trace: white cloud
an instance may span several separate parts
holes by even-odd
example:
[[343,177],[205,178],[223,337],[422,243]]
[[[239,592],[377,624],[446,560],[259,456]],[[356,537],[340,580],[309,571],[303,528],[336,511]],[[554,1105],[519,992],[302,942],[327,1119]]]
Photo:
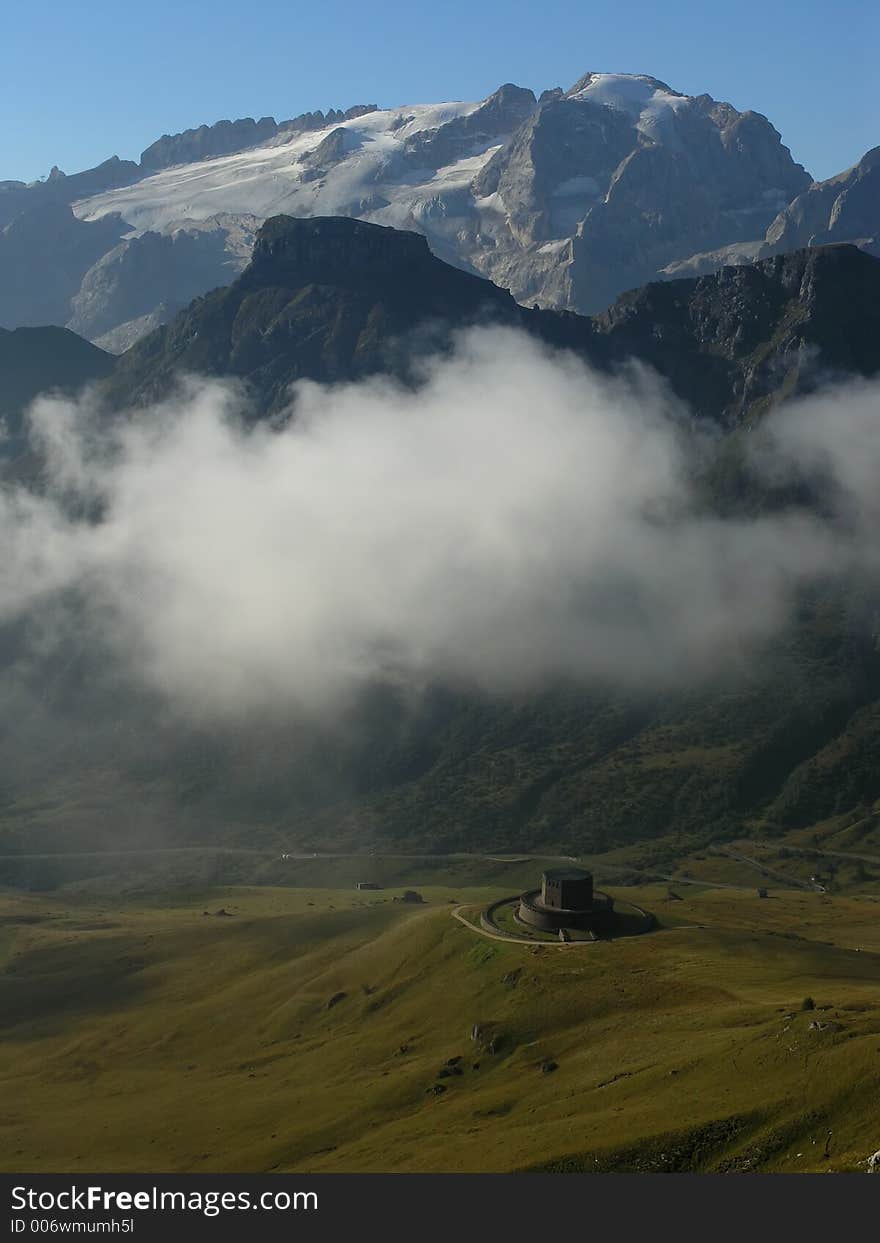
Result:
[[0,561],[0,617],[40,614],[71,590],[88,602],[88,626],[136,678],[186,716],[220,720],[276,706],[323,714],[376,677],[414,683],[444,679],[493,690],[528,689],[557,674],[630,686],[660,686],[727,666],[784,625],[797,587],[841,568],[873,569],[878,387],[860,384],[796,404],[774,420],[763,469],[824,468],[849,502],[849,526],[795,512],[750,520],[725,521],[698,516],[692,506],[690,471],[706,443],[656,378],[638,368],[610,380],[509,331],[483,329],[462,336],[455,357],[433,361],[417,394],[385,380],[333,388],[299,385],[295,418],[282,431],[247,424],[234,387],[192,381],[173,402],[104,430],[89,408],[43,398],[31,411],[32,426],[49,459],[50,491],[6,490],[0,502],[5,535]]

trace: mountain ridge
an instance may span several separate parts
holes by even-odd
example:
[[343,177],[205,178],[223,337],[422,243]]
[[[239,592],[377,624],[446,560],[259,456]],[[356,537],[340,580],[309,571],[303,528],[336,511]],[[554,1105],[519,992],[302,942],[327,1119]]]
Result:
[[[621,75],[590,71],[567,90],[559,87],[540,93],[507,82],[483,100],[382,109],[366,104],[277,124],[270,118],[218,123],[157,140],[148,167],[116,160],[69,179],[59,175],[36,187],[0,186],[0,225],[45,200],[69,214],[66,228],[40,249],[74,271],[82,289],[59,290],[50,318],[117,352],[169,317],[193,295],[227,282],[247,264],[242,237],[271,215],[342,215],[422,233],[438,258],[491,279],[523,304],[598,313],[625,290],[668,275],[692,275],[749,254],[782,209],[812,184],[765,116],[702,95],[686,96],[647,74]],[[88,224],[117,219],[117,248],[113,280],[74,256],[84,253],[78,236]],[[7,326],[47,320],[34,283],[22,287],[0,316]],[[159,248],[168,254],[183,236],[174,265],[160,262],[148,306],[135,274]]]
[[297,218],[278,215],[259,227],[251,264],[232,285],[201,298],[122,357],[107,388],[115,405],[136,403],[159,395],[183,372],[236,376],[249,382],[259,411],[282,409],[291,383],[302,378],[334,383],[385,371],[406,378],[419,356],[448,346],[454,331],[471,323],[492,322],[522,329],[554,347],[572,350],[591,364],[609,370],[635,357],[655,368],[696,414],[731,426],[750,419],[773,403],[779,393],[796,394],[835,374],[873,375],[880,365],[880,261],[845,243],[803,250],[688,280],[657,282],[623,294],[607,312],[595,317],[524,307],[489,282],[443,263],[432,254],[424,237],[346,218]]

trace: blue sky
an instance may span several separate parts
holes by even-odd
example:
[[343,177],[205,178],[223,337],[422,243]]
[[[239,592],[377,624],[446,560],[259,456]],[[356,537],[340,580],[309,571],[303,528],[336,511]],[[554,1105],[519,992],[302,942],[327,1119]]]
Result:
[[506,80],[536,89],[570,84],[586,70],[650,73],[685,93],[704,93],[768,115],[798,160],[819,179],[840,171],[880,141],[880,96],[874,84],[880,43],[880,5],[874,0],[713,3],[709,0],[617,1],[435,0],[434,4],[339,0],[321,3],[154,0],[142,6],[104,0],[47,0],[7,8],[0,54],[0,106],[3,118],[0,178],[34,179],[57,164],[68,173],[88,167],[113,154],[132,159],[159,135],[227,117],[273,115],[279,120],[315,108],[481,98]]

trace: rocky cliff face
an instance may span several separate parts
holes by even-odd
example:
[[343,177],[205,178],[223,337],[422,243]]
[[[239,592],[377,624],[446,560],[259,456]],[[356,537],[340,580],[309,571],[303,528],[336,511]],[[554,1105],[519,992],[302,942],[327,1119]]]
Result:
[[873,253],[880,253],[880,146],[866,153],[857,164],[839,175],[822,182],[814,183],[794,199],[775,219],[767,230],[762,254],[777,253],[799,247],[842,241],[856,242]]
[[248,263],[258,223],[254,218],[242,217],[231,219],[220,216],[200,223],[168,229],[162,233],[151,231],[121,241],[87,271],[71,301],[67,327],[112,352],[121,353],[147,331],[159,326],[207,289],[229,284]]
[[763,236],[725,246],[712,251],[698,253],[667,265],[661,274],[670,279],[699,275],[716,270],[719,266],[749,264],[760,258],[785,253],[797,248],[843,242],[851,243],[871,254],[880,255],[880,147],[871,150],[852,168],[823,182],[814,182],[794,198],[771,222]]
[[[742,113],[705,95],[689,99],[652,78],[588,74],[565,95],[545,101],[505,148],[495,154],[475,180],[476,194],[495,195],[507,209],[507,227],[524,252],[514,293],[543,303],[568,305],[580,311],[599,311],[623,289],[646,282],[677,255],[749,238],[772,219],[775,211],[809,183],[809,176],[793,160],[767,119],[754,113]],[[557,270],[547,279],[539,256],[558,245]]]
[[50,324],[63,325],[69,319],[71,302],[89,269],[116,245],[128,228],[114,213],[93,222],[77,219],[67,204],[50,200],[36,202],[28,211],[13,217],[0,231],[0,327],[12,328]]
[[233,121],[224,120],[210,126],[205,124],[175,135],[164,135],[141,153],[140,166],[147,174],[172,165],[189,163],[231,153],[265,142],[277,134],[277,125],[273,117],[264,117],[257,121],[252,118],[245,118]]
[[634,357],[649,363],[666,376],[697,413],[714,417],[729,425],[751,421],[777,399],[813,389],[818,383],[849,374],[874,375],[880,368],[880,262],[851,245],[842,244],[801,250],[760,261],[753,265],[730,267],[696,279],[654,283],[622,296],[610,309],[592,321],[614,358]]

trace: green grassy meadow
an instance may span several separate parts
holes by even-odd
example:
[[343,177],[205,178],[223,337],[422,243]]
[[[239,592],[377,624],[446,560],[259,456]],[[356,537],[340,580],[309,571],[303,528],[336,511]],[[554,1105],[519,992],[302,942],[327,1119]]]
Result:
[[[459,863],[427,868],[415,860],[391,872],[397,887],[358,893],[348,881],[329,887],[330,864],[316,860],[300,864],[296,884],[161,888],[81,882],[42,892],[0,890],[0,1167],[7,1171],[176,1171],[857,1170],[880,1145],[880,898],[875,894],[775,889],[763,900],[752,890],[660,885],[604,889],[654,912],[661,927],[648,935],[587,944],[513,945],[482,938],[451,917],[458,903],[478,909],[535,878],[536,863]],[[420,889],[425,905],[395,903],[404,882]]]

